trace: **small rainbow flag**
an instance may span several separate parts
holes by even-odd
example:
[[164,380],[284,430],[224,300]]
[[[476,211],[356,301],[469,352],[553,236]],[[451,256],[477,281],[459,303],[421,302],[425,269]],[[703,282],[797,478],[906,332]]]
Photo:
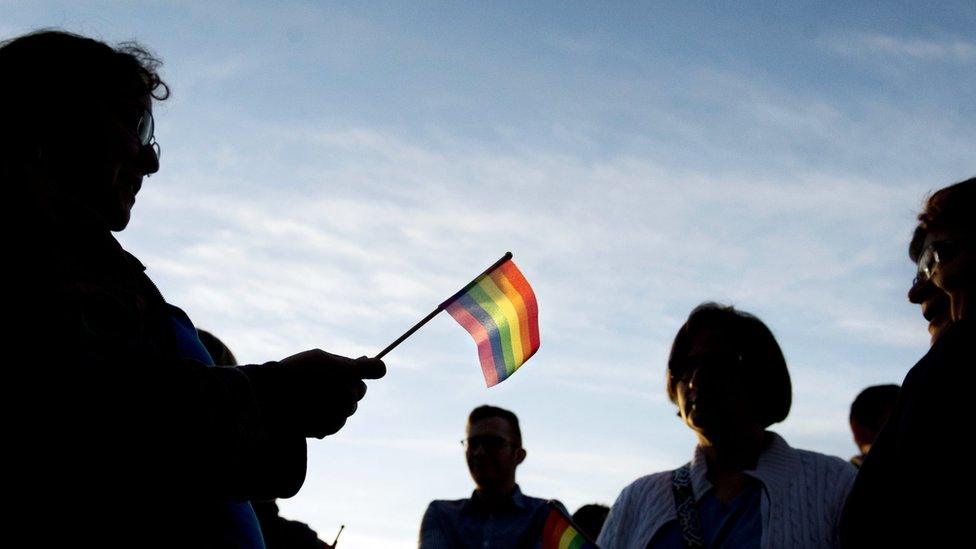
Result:
[[550,501],[549,505],[550,509],[543,528],[541,544],[541,549],[598,549],[597,545],[588,539],[556,505]]
[[494,386],[507,378],[536,352],[540,345],[538,323],[538,308],[534,292],[520,271],[511,260],[512,255],[509,251],[499,262],[441,305],[470,334],[476,343],[484,376],[488,387]]

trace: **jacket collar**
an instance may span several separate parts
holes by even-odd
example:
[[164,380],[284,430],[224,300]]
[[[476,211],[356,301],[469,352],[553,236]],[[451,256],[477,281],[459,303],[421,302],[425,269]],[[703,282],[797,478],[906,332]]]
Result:
[[[791,472],[796,471],[798,458],[795,452],[782,437],[772,431],[765,431],[770,437],[770,442],[760,455],[755,469],[743,471],[748,475],[759,480],[770,499],[774,504],[784,498],[792,479]],[[707,478],[707,465],[704,453],[700,446],[696,446],[695,452],[691,462],[691,473],[692,487],[696,500],[700,500],[713,486]]]
[[[486,512],[484,500],[477,489],[472,492],[471,498],[467,499],[462,506],[462,512],[467,513]],[[516,484],[515,488],[505,501],[508,507],[519,509],[523,509],[527,507],[526,496],[521,492],[520,487]]]

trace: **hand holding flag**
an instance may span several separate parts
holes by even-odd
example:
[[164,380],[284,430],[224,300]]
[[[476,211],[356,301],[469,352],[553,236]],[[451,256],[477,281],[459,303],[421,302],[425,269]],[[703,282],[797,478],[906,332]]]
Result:
[[538,307],[534,293],[527,281],[512,261],[512,252],[507,252],[503,257],[378,354],[375,358],[381,358],[442,310],[446,310],[472,337],[476,343],[483,372],[487,386],[491,387],[506,379],[536,352],[540,345],[538,322]]

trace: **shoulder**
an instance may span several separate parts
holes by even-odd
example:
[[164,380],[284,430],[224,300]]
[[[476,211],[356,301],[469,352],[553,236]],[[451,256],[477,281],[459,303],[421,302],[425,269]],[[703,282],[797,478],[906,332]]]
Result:
[[673,506],[673,498],[671,490],[673,471],[665,471],[644,476],[634,481],[623,489],[614,504],[612,512],[620,519],[632,516],[654,516],[665,506]]
[[797,478],[803,478],[805,483],[812,489],[816,487],[824,491],[825,496],[830,500],[832,494],[840,499],[845,499],[853,484],[858,470],[849,462],[837,456],[832,456],[813,451],[800,449],[794,449],[802,474]]
[[976,356],[976,345],[972,344],[976,334],[976,322],[970,319],[965,319],[953,323],[945,330],[928,351],[908,373],[903,384],[902,393],[909,392],[917,384],[927,386],[936,385],[940,393],[948,388],[944,385],[945,375],[952,375],[957,382],[956,386],[966,387],[966,382],[973,382],[974,371],[970,366]]
[[466,499],[458,500],[435,500],[430,502],[422,518],[421,527],[422,535],[426,535],[432,532],[438,532],[452,529],[451,525],[456,524],[461,515],[461,512],[468,500]]
[[460,513],[459,512],[469,500],[469,498],[462,498],[464,499],[450,500],[434,500],[430,502],[424,515],[447,515]]
[[422,518],[418,545],[422,548],[444,548],[456,546],[459,534],[457,530],[461,511],[468,499],[459,500],[435,500],[430,502]]
[[837,475],[853,477],[856,473],[854,466],[849,462],[839,457],[829,455],[814,451],[796,448],[789,445],[781,436],[774,432],[768,431],[772,438],[772,442],[763,453],[763,459],[767,461],[781,473],[790,474],[790,469],[797,468],[804,470],[823,470]]
[[668,470],[651,474],[639,478],[624,488],[620,496],[633,499],[642,499],[648,496],[656,495],[663,490],[669,493],[672,481],[673,471]]
[[553,499],[547,499],[524,495],[521,496],[522,499],[522,503],[527,507],[531,509],[537,509],[541,507],[546,507],[551,502],[562,510],[568,512],[563,504],[559,500]]
[[623,489],[614,503],[597,543],[602,547],[627,547],[645,545],[656,529],[673,511],[673,497],[671,493],[671,487],[673,471],[664,471],[638,478]]
[[803,466],[820,468],[843,476],[849,476],[853,477],[857,471],[851,463],[839,457],[825,454],[815,451],[800,449],[793,449]]
[[777,433],[769,432],[773,437],[773,441],[760,458],[760,479],[767,483],[771,483],[784,489],[788,486],[798,484],[805,486],[805,490],[838,494],[846,494],[854,480],[857,470],[847,460],[813,451],[790,447]]

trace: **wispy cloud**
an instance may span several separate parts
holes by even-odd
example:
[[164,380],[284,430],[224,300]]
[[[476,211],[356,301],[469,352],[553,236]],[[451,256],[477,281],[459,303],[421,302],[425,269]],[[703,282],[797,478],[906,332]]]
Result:
[[[653,294],[667,290],[670,300],[721,299],[777,302],[829,317],[841,304],[797,289],[855,277],[888,261],[862,250],[871,236],[898,234],[900,212],[908,212],[915,191],[905,192],[865,180],[808,174],[785,181],[671,172],[651,161],[628,157],[591,162],[555,154],[512,155],[483,148],[446,147],[372,128],[322,129],[271,127],[249,133],[271,137],[315,160],[301,168],[294,188],[273,188],[244,176],[234,184],[244,193],[219,191],[185,171],[176,173],[166,196],[155,191],[160,175],[147,186],[137,208],[154,217],[182,218],[176,249],[168,245],[157,254],[151,244],[147,262],[205,310],[223,309],[227,318],[251,313],[267,320],[297,313],[327,329],[391,319],[402,324],[439,301],[490,259],[484,249],[523,251],[529,270],[541,274],[537,292],[547,300],[546,315],[562,334],[593,330],[619,335],[618,314],[638,304],[643,309],[665,305]],[[234,173],[289,171],[289,166],[242,149]],[[148,237],[173,237],[170,225],[143,227],[136,221],[133,230]],[[635,303],[634,280],[648,294]],[[841,329],[856,328],[851,319],[833,321]],[[176,197],[192,194],[197,199],[191,205]],[[448,258],[462,260],[432,263],[422,258]],[[574,268],[585,257],[589,274]],[[843,240],[835,235],[838,224],[846,225]],[[748,234],[764,234],[758,243],[749,241]],[[205,155],[190,164],[208,165]]]
[[[153,20],[100,7],[56,8],[73,27],[139,37],[163,54],[175,96],[160,106],[158,136],[164,147],[163,170],[146,183],[122,242],[146,263],[166,297],[225,339],[244,362],[272,360],[314,345],[345,354],[373,354],[506,250],[512,250],[540,298],[543,348],[510,382],[486,391],[470,338],[447,317],[437,318],[388,357],[388,378],[377,381],[344,431],[310,446],[308,482],[299,497],[281,504],[287,515],[309,522],[327,539],[345,522],[344,542],[356,547],[413,547],[424,507],[433,497],[465,497],[472,488],[457,441],[469,408],[486,401],[512,408],[522,416],[531,456],[519,473],[528,492],[576,504],[612,499],[629,480],[688,460],[694,440],[664,396],[663,374],[671,339],[692,306],[706,299],[731,302],[766,319],[783,345],[793,373],[796,406],[782,430],[793,445],[845,455],[850,447],[844,413],[859,385],[896,379],[926,347],[925,329],[900,287],[913,275],[903,250],[924,192],[970,173],[975,142],[968,88],[940,83],[967,78],[976,57],[973,40],[942,31],[915,38],[876,32],[828,34],[812,51],[806,40],[760,19],[733,19],[747,34],[785,36],[782,51],[734,40],[714,46],[732,19],[700,13],[607,14],[599,23],[568,6],[539,29],[499,5],[409,10],[296,2],[279,6],[185,3]],[[863,85],[864,66],[900,70],[898,86]],[[648,35],[655,25],[687,24],[681,39],[662,44]],[[33,2],[18,25],[52,16],[55,8]],[[506,25],[483,25],[493,16]]]
[[829,36],[821,40],[821,44],[830,51],[842,56],[860,59],[877,59],[890,61],[915,62],[936,62],[966,65],[976,63],[976,43],[959,37],[933,38],[911,38],[878,33],[849,33]]

